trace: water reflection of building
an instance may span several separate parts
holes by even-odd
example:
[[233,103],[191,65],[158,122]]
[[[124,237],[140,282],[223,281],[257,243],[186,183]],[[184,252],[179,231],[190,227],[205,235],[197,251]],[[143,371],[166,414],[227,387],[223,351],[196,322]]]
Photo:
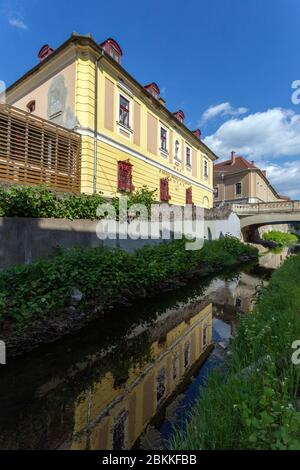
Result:
[[271,269],[274,270],[279,268],[284,262],[287,258],[289,256],[290,252],[289,248],[285,247],[286,248],[279,248],[277,253],[276,249],[268,252],[267,253],[262,255],[259,260],[259,264],[265,268]]
[[152,347],[152,360],[142,366],[133,367],[128,371],[128,376],[122,380],[116,380],[110,371],[94,387],[89,389],[82,394],[74,411],[74,430],[72,444],[67,446],[73,449],[127,449],[132,447],[152,419],[163,406],[192,368],[205,353],[212,341],[212,305],[210,304],[197,314],[183,321],[153,342]]

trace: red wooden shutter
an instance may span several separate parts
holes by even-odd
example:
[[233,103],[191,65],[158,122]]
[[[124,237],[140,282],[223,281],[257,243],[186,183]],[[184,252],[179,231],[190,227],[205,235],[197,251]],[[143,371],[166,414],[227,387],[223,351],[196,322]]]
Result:
[[192,197],[192,188],[187,188],[186,191],[186,204],[193,204]]
[[130,162],[126,161],[119,161],[118,164],[118,190],[123,191],[131,192],[134,189],[132,183],[132,165]]
[[168,179],[161,179],[160,182],[160,200],[163,201],[168,202],[170,198],[169,193],[169,183]]

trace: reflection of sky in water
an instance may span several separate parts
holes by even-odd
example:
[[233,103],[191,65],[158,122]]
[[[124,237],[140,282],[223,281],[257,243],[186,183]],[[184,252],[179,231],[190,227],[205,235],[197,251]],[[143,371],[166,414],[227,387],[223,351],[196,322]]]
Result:
[[218,341],[227,340],[231,337],[231,326],[224,322],[218,319],[214,318],[213,321],[213,338],[214,342]]
[[[204,364],[200,368],[197,374],[181,396],[182,397],[179,401],[172,417],[172,423],[166,420],[159,429],[162,438],[165,442],[169,440],[174,430],[173,426],[175,425],[177,429],[183,429],[189,413],[190,408],[201,395],[201,390],[205,385],[208,374],[216,367],[222,363],[222,357],[216,350],[211,354],[210,354]],[[218,319],[213,319],[213,338],[214,342],[224,340],[228,340],[231,335],[231,326]]]

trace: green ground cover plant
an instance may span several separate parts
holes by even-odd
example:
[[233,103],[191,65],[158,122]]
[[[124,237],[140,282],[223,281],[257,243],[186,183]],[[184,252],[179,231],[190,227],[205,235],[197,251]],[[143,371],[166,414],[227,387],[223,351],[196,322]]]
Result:
[[[93,220],[97,218],[97,209],[99,205],[108,202],[101,192],[89,195],[85,194],[70,193],[60,194],[50,189],[46,186],[23,186],[13,185],[8,187],[0,187],[0,217],[5,217],[64,218],[72,220],[77,219],[88,219]],[[128,195],[128,209],[134,204],[144,204],[147,208],[150,215],[151,204],[155,204],[155,195],[156,191],[152,191],[145,186]],[[111,201],[118,215],[119,197],[115,196]]]
[[288,246],[292,244],[297,243],[298,239],[298,237],[296,234],[280,232],[281,231],[269,231],[271,232],[264,233],[262,237],[264,239],[263,240],[276,242],[279,246]]
[[300,449],[300,415],[297,404],[299,389],[300,367],[292,363],[292,343],[300,338],[300,256],[293,256],[272,276],[270,284],[260,291],[252,314],[242,317],[238,328],[237,335],[232,341],[229,355],[222,370],[218,369],[211,373],[206,386],[191,412],[184,431],[176,432],[171,444],[174,449],[184,450],[211,449],[260,449],[277,450]]
[[70,298],[75,288],[82,293],[83,297],[78,308],[83,310],[91,299],[99,299],[104,306],[120,296],[135,298],[136,292],[153,288],[159,288],[160,284],[166,281],[179,279],[186,274],[200,269],[208,274],[239,262],[239,258],[244,256],[257,257],[258,252],[255,248],[242,244],[239,240],[232,237],[226,237],[217,241],[207,242],[201,250],[188,252],[185,248],[185,240],[179,240],[154,246],[145,247],[132,253],[128,253],[119,249],[111,249],[102,247],[94,248],[76,248],[63,251],[57,255],[25,265],[10,268],[0,273],[0,325],[8,321],[21,328],[39,319],[45,319],[55,312],[70,305]]

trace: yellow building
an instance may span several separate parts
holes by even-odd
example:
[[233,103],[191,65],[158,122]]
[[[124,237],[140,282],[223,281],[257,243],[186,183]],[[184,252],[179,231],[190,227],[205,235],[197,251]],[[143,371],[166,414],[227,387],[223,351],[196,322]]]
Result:
[[55,50],[46,45],[39,51],[39,64],[7,89],[7,103],[27,112],[69,129],[75,129],[82,137],[81,191],[87,193],[102,191],[104,195],[110,197],[121,191],[130,192],[145,185],[152,190],[157,189],[157,199],[175,204],[193,203],[200,206],[209,208],[213,206],[213,162],[217,157],[201,140],[200,130],[191,131],[184,125],[184,113],[180,110],[174,113],[169,111],[160,95],[159,87],[153,82],[143,87],[121,66],[122,50],[114,40],[109,39],[98,45],[89,35],[83,36],[73,34],[68,40]]
[[190,375],[194,365],[198,366],[212,348],[212,303],[198,313],[169,330],[164,336],[152,344],[152,360],[142,365],[130,368],[128,376],[122,383],[116,383],[113,374],[109,372],[92,388],[86,391],[79,397],[77,405],[74,410],[74,425],[72,442],[67,443],[61,448],[69,448],[75,450],[83,450],[130,449],[145,430],[153,418],[165,405],[184,379]]

